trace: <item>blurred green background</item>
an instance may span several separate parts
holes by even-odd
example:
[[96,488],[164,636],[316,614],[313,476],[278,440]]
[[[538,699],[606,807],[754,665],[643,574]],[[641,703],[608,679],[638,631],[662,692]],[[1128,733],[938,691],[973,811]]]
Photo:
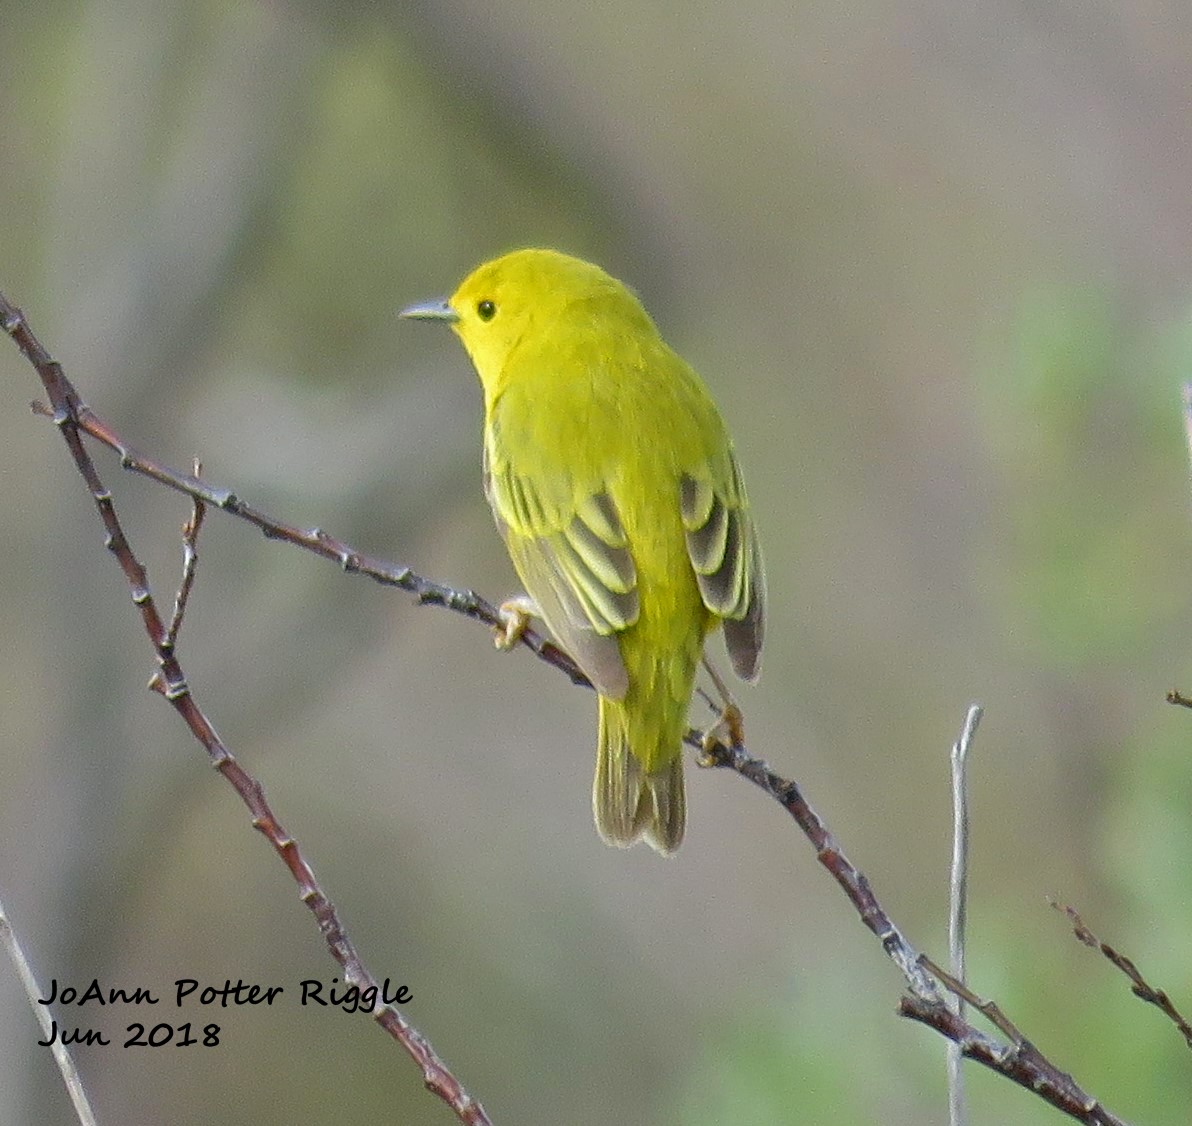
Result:
[[[1177,388],[1190,369],[1192,14],[1185,3],[768,3],[455,1],[398,3],[0,2],[0,290],[20,305],[92,405],[138,446],[177,466],[201,456],[208,476],[273,513],[497,599],[517,590],[479,486],[480,391],[456,342],[394,315],[406,302],[445,294],[477,261],[521,244],[548,244],[595,259],[637,288],[669,339],[706,377],[736,435],[767,553],[772,606],[764,680],[742,694],[751,749],[800,781],[913,941],[942,958],[949,833],[947,754],[971,699],[987,706],[973,761],[972,982],[1102,1101],[1138,1123],[1187,1123],[1192,1074],[1180,1037],[1046,906],[1049,894],[1068,902],[1186,1008],[1192,1007],[1192,717],[1163,703],[1168,686],[1191,688],[1188,473]],[[199,700],[304,847],[372,970],[412,989],[408,1012],[500,1124],[919,1124],[945,1121],[943,1041],[893,1015],[901,981],[781,811],[737,778],[691,772],[689,838],[675,860],[603,848],[590,825],[594,701],[524,653],[498,656],[482,628],[362,581],[212,512],[180,652]],[[0,620],[10,655],[0,666],[0,890],[42,979],[168,990],[179,976],[288,986],[275,1007],[185,1014],[223,1025],[220,1048],[119,1048],[128,1022],[187,1019],[168,1006],[71,1011],[117,1042],[77,1056],[104,1123],[452,1122],[411,1064],[368,1019],[297,1007],[297,981],[336,973],[290,879],[172,712],[144,688],[153,660],[84,490],[52,428],[26,411],[39,386],[14,348],[2,341]],[[11,968],[0,964],[0,1121],[21,1125],[73,1119]],[[178,580],[183,500],[126,474],[101,450],[96,459],[165,607]],[[1059,1115],[1002,1080],[970,1075],[973,1125],[1056,1122]]]

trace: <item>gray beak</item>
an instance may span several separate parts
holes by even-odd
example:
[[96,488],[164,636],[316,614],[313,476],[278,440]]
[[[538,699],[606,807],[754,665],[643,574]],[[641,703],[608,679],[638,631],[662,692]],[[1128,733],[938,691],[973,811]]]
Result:
[[401,310],[399,316],[410,319],[445,322],[451,324],[459,321],[459,315],[450,305],[446,299],[441,300],[418,303]]

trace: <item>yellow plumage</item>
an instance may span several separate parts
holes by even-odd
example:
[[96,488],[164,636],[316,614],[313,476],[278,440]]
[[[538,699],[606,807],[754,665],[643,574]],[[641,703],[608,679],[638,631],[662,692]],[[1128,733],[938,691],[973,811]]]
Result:
[[738,674],[752,680],[758,674],[763,631],[764,585],[762,562],[739,468],[719,413],[695,372],[667,346],[635,295],[593,264],[552,251],[532,249],[512,253],[478,267],[446,302],[414,306],[403,315],[451,322],[475,366],[485,396],[485,490],[515,568],[553,634],[586,672],[599,693],[598,755],[593,800],[597,829],[608,843],[625,847],[642,836],[663,855],[679,847],[686,823],[681,748],[691,694],[706,634],[723,621],[730,658]]

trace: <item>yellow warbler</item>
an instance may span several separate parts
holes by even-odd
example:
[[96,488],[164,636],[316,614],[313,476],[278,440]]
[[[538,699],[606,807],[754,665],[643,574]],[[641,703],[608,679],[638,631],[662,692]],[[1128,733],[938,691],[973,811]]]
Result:
[[448,300],[411,306],[402,316],[448,322],[461,340],[479,376],[485,397],[484,488],[515,568],[550,630],[584,670],[599,694],[598,755],[593,798],[596,827],[606,843],[626,847],[642,836],[662,855],[675,851],[683,837],[686,815],[681,753],[688,709],[706,635],[722,621],[733,669],[750,681],[759,673],[765,591],[762,562],[741,473],[722,419],[698,376],[664,341],[634,293],[597,266],[551,250],[526,248],[485,263],[468,276]]

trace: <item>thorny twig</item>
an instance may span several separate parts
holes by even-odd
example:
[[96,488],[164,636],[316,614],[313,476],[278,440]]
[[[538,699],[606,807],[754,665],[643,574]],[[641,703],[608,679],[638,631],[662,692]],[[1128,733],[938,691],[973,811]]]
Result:
[[[52,417],[64,436],[108,530],[108,542],[125,573],[161,665],[157,686],[180,714],[254,814],[254,826],[261,830],[286,862],[351,983],[370,981],[330,904],[298,850],[269,809],[260,786],[236,762],[194,702],[168,638],[147,586],[144,571],[127,545],[108,492],[101,485],[79,435],[85,433],[119,454],[121,466],[253,524],[264,534],[337,562],[345,571],[414,593],[419,604],[441,606],[494,627],[501,624],[497,609],[473,591],[454,589],[359,551],[318,528],[304,530],[269,517],[228,490],[212,486],[195,473],[185,475],[137,451],[83,403],[59,367],[38,343],[19,311],[0,294],[0,323],[38,370],[52,404]],[[764,761],[751,757],[735,736],[733,747],[692,729],[684,741],[701,752],[701,766],[729,768],[754,783],[783,806],[816,849],[817,859],[829,871],[906,979],[910,993],[901,999],[900,1014],[925,1023],[959,1045],[963,1053],[1035,1093],[1072,1117],[1091,1126],[1123,1125],[1024,1040],[1008,1047],[985,1035],[952,1010],[925,967],[931,965],[915,950],[878,902],[866,878],[848,859],[818,813],[806,802],[797,784],[774,773]],[[376,1015],[422,1067],[427,1086],[447,1101],[465,1123],[488,1123],[482,1107],[468,1096],[425,1040],[391,1007]],[[522,633],[521,642],[577,685],[592,686],[568,654],[532,629]],[[976,1000],[984,1013],[992,1004]],[[947,975],[930,968],[945,983]]]
[[[885,952],[904,974],[910,991],[900,1000],[899,1014],[928,1025],[959,1046],[963,1055],[1001,1074],[1088,1126],[1124,1126],[1123,1121],[1111,1113],[1029,1043],[991,1002],[981,999],[914,949],[881,906],[864,875],[848,859],[818,813],[806,801],[797,784],[774,773],[764,761],[751,757],[744,748],[702,744],[690,733],[687,742],[702,749],[701,765],[730,768],[767,793],[788,812],[816,848],[817,858],[846,893],[865,925],[878,937]],[[930,975],[982,1012],[1012,1043],[1005,1045],[983,1033],[950,1008]]]
[[[302,900],[313,913],[333,957],[343,969],[345,982],[363,990],[380,987],[360,958],[335,909],[300,850],[298,842],[287,833],[269,805],[261,783],[239,764],[200,708],[185,677],[174,646],[189,592],[188,578],[193,582],[194,560],[188,555],[171,627],[163,622],[149,585],[145,569],[133,551],[118,518],[114,503],[83,443],[81,433],[108,432],[105,444],[121,450],[121,463],[131,465],[134,455],[92,415],[63,371],[35,337],[21,312],[0,294],[0,322],[37,371],[50,401],[49,415],[59,429],[94,502],[106,531],[106,545],[118,561],[160,666],[150,683],[174,708],[207,752],[212,764],[233,787],[251,813],[253,826],[265,836],[297,882]],[[432,1048],[431,1043],[392,1005],[378,1006],[373,1016],[421,1067],[425,1085],[453,1110],[459,1120],[469,1126],[490,1126],[489,1117]],[[237,503],[230,493],[216,501],[205,491],[182,488],[197,502],[186,534],[192,554],[202,515],[198,504],[217,503],[223,508]],[[44,407],[34,404],[37,413],[47,413]]]
[[1060,904],[1053,900],[1050,905],[1056,910],[1063,912],[1072,924],[1075,937],[1085,945],[1100,952],[1112,964],[1128,977],[1132,984],[1131,992],[1140,999],[1159,1008],[1174,1024],[1184,1038],[1187,1045],[1192,1049],[1192,1026],[1175,1007],[1166,992],[1151,986],[1145,979],[1132,960],[1093,934],[1073,907]]
[[[183,572],[166,635],[165,642],[171,649],[175,647],[196,575],[198,558],[197,541],[207,508],[205,502],[198,498],[192,498],[192,514],[182,528],[183,552]],[[194,475],[198,477],[201,473],[201,462],[196,458],[193,463]]]

